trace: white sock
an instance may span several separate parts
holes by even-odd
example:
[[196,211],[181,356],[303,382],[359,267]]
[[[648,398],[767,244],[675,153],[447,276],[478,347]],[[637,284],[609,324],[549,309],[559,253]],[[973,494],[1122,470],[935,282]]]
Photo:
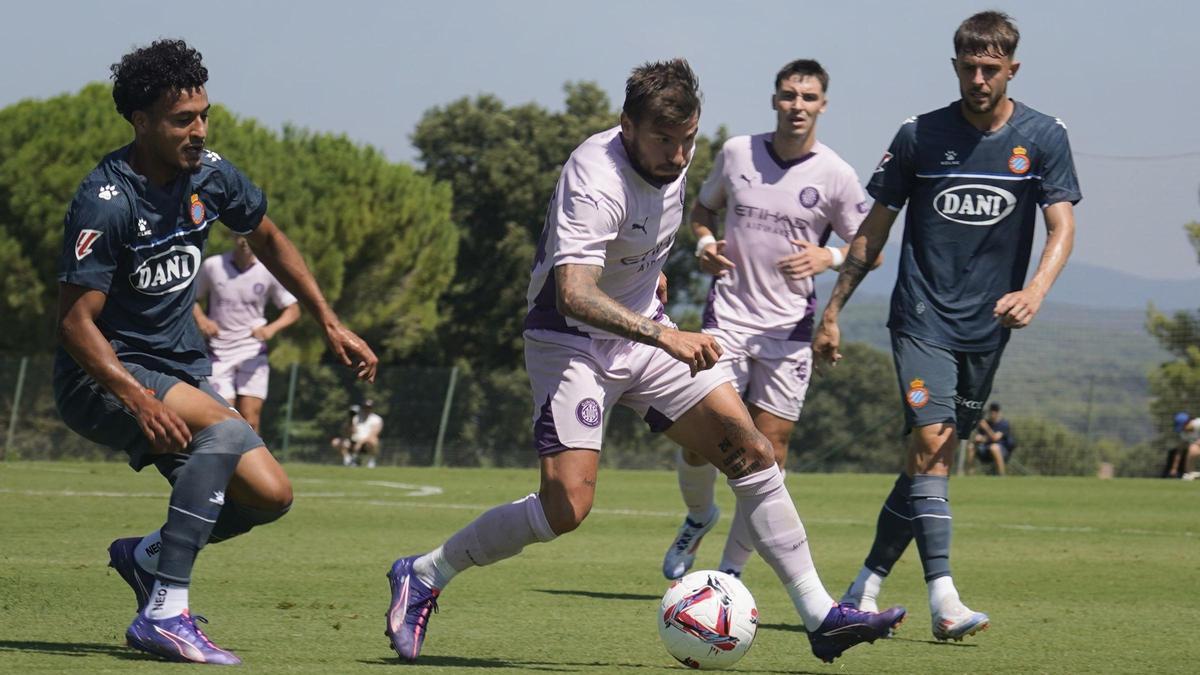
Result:
[[859,597],[863,601],[868,601],[873,605],[877,605],[877,599],[884,578],[871,569],[864,566],[860,571],[854,581],[848,594]]
[[703,522],[710,516],[714,502],[714,482],[718,472],[715,466],[707,462],[701,466],[691,466],[684,460],[682,448],[676,450],[676,463],[678,482],[682,497],[691,519],[698,522]]
[[422,581],[442,589],[455,574],[473,566],[485,566],[516,555],[528,544],[550,541],[556,537],[546,518],[537,493],[533,493],[519,500],[496,507],[484,513],[453,535],[438,549],[417,559],[413,565]]
[[[736,508],[730,530],[718,569],[722,571],[732,571],[740,575],[748,561],[753,555],[754,547],[749,529],[740,508]],[[786,472],[781,466],[780,471],[780,477],[786,479]]]
[[718,569],[722,571],[732,571],[740,574],[754,551],[753,538],[744,517],[743,511],[740,506],[735,508],[734,515]]
[[786,585],[787,591],[792,600],[794,605],[804,621],[806,629],[811,632],[819,628],[830,611],[836,604],[825,589],[815,569],[814,569]]
[[951,576],[941,576],[928,582],[929,604],[932,612],[936,613],[956,609],[961,603],[958,592],[954,584]]
[[156,581],[150,595],[150,600],[143,612],[147,619],[158,620],[174,617],[179,615],[188,608],[188,587]]
[[434,588],[443,589],[458,572],[448,561],[445,554],[444,546],[440,546],[427,554],[418,558],[413,564],[413,568],[416,575],[420,580]]
[[783,478],[777,466],[773,465],[762,471],[742,478],[729,480],[758,552],[773,569],[784,584],[808,630],[816,630],[835,603],[821,583],[815,569],[803,524],[783,482]]
[[144,571],[152,573],[156,572],[157,566],[158,556],[161,550],[161,530],[157,530],[145,536],[136,547],[134,551],[135,563]]

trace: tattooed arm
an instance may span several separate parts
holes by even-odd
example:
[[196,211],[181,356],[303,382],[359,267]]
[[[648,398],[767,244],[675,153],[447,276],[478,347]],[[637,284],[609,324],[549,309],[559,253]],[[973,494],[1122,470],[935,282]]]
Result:
[[837,324],[840,311],[865,276],[874,266],[886,242],[897,213],[877,201],[864,220],[850,246],[849,253],[843,264],[815,335],[813,345],[813,354],[835,364],[841,357],[839,350],[840,330]]
[[645,344],[661,348],[673,357],[689,365],[693,374],[712,367],[721,355],[721,347],[711,336],[674,329],[633,312],[599,289],[597,283],[603,271],[600,266],[577,264],[561,264],[554,269],[557,292],[557,308],[561,314],[596,328]]

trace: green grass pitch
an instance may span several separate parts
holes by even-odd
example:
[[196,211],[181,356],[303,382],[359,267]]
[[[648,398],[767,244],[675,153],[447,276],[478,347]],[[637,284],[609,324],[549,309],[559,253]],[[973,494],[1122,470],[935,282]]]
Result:
[[[298,501],[288,518],[235,540],[205,549],[198,562],[191,594],[193,612],[209,617],[208,633],[217,643],[238,652],[248,673],[382,673],[392,669],[438,673],[611,673],[683,672],[659,645],[655,624],[658,599],[666,585],[659,572],[662,554],[678,523],[680,503],[672,473],[601,471],[595,510],[580,530],[552,543],[532,546],[519,558],[461,574],[444,594],[419,666],[400,665],[383,636],[383,615],[389,598],[385,574],[394,557],[429,549],[486,507],[523,496],[536,487],[536,471],[413,468],[349,469],[327,466],[289,465]],[[885,585],[882,602],[907,605],[910,615],[895,638],[851,649],[832,666],[815,660],[784,590],[760,559],[753,560],[744,579],[758,601],[762,622],[755,645],[734,670],[746,673],[971,673],[1198,672],[1195,648],[1200,612],[1200,484],[1171,481],[977,477],[951,481],[955,528],[953,569],[966,603],[991,615],[992,628],[960,644],[933,641],[918,558],[911,547]],[[123,633],[133,614],[133,595],[106,563],[110,540],[146,532],[161,524],[168,487],[152,468],[138,475],[119,463],[0,463],[0,672],[164,672],[165,664],[124,646]],[[789,475],[788,483],[807,528],[822,578],[835,599],[857,571],[871,541],[877,510],[893,479],[886,475]],[[728,488],[717,485],[724,520],[703,544],[698,568],[716,565],[733,506]]]

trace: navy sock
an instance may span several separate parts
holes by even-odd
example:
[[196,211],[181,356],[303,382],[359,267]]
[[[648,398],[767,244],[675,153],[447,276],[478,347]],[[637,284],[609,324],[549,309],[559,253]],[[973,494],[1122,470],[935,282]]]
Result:
[[208,540],[225,504],[224,493],[242,455],[242,448],[229,440],[241,436],[246,423],[239,419],[230,419],[208,427],[194,434],[190,445],[191,453],[182,467],[175,473],[167,520],[161,529],[162,547],[156,574],[161,581],[183,585],[189,584],[191,572],[198,552]]
[[879,513],[874,543],[864,563],[865,567],[884,577],[888,575],[896,561],[900,558],[913,538],[912,509],[909,500],[913,479],[902,472],[896,480]]
[[948,500],[948,477],[923,474],[913,476],[910,500],[913,515],[912,531],[920,553],[926,582],[942,576],[950,576],[950,550],[952,527],[952,520]]

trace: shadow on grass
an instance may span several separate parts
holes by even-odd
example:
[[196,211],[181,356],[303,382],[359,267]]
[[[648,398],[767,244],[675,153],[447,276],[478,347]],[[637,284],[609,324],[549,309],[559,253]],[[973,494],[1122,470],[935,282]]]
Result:
[[658,595],[627,593],[618,593],[594,591],[577,590],[543,589],[532,589],[536,592],[544,593],[554,595],[563,595],[584,597],[596,599],[613,600],[634,600],[641,601],[654,600],[656,601],[662,599]]
[[[573,661],[556,662],[515,660],[428,655],[420,658],[416,665],[428,667],[499,669],[516,669],[530,671],[563,672],[610,672],[618,670],[639,670],[650,669],[658,671],[673,669],[665,659],[663,663],[644,664],[625,662],[615,662],[593,661],[589,662]],[[761,670],[738,668],[739,673],[759,673],[765,675],[828,675],[827,671],[787,670]],[[395,656],[388,658],[381,658],[373,660],[358,660],[360,664],[393,667],[403,662]]]
[[95,655],[104,655],[127,660],[140,661],[161,661],[156,657],[123,645],[102,643],[81,643],[13,640],[0,640],[0,653],[7,652],[25,652],[63,656],[73,656],[77,657]]

